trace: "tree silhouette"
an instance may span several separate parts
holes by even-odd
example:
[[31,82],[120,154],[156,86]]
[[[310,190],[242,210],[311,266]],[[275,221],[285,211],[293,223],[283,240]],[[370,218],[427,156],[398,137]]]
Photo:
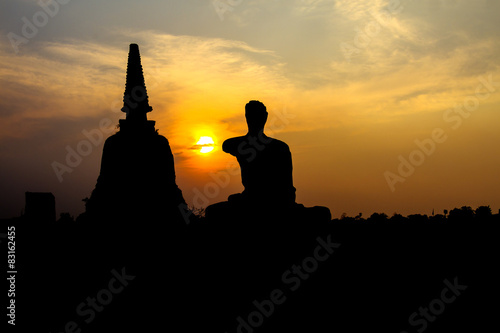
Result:
[[476,209],[474,212],[476,219],[482,221],[486,221],[492,218],[492,211],[489,205],[487,206],[481,206],[477,208]]
[[451,221],[460,222],[468,221],[472,221],[474,217],[474,210],[469,206],[463,206],[460,208],[454,208],[454,209],[450,211],[448,219]]

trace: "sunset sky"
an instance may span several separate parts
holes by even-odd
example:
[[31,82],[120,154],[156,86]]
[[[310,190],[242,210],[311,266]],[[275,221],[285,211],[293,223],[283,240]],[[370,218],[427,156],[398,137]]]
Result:
[[[161,134],[167,137],[174,153],[177,182],[190,206],[200,207],[223,200],[242,189],[235,158],[222,152],[221,145],[226,138],[246,134],[244,107],[249,100],[261,100],[270,111],[265,133],[289,144],[292,153],[297,201],[307,206],[322,205],[329,207],[334,217],[381,212],[388,214],[439,213],[456,207],[488,205],[497,213],[500,206],[500,35],[500,0],[370,0],[143,0],[57,0],[1,0],[0,13],[0,219],[21,215],[26,191],[52,192],[56,196],[57,214],[68,211],[75,217],[84,211],[83,198],[88,197],[96,184],[104,139],[116,131],[118,120],[126,116],[121,112],[129,43],[139,44],[152,113],[147,114]],[[202,136],[214,138],[214,151],[202,155],[195,146]],[[57,176],[54,161],[72,170]],[[85,153],[79,158],[67,159],[68,151]]]

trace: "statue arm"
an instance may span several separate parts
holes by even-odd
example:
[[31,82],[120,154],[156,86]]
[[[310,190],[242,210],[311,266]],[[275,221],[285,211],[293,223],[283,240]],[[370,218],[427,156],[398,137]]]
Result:
[[241,141],[241,137],[237,137],[235,138],[231,138],[224,141],[222,147],[223,151],[232,155],[235,156],[238,154],[238,147]]
[[295,202],[296,196],[296,190],[293,184],[293,165],[291,152],[287,144],[284,145],[282,158],[283,164],[282,166],[283,170],[283,187],[286,191],[287,195],[291,201]]
[[289,184],[293,187],[293,167],[292,156],[288,146],[287,145],[286,154],[286,173],[288,180]]

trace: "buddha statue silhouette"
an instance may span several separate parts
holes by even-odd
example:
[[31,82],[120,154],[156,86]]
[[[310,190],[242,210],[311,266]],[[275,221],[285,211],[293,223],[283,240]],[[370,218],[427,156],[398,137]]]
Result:
[[[242,193],[230,195],[227,202],[217,203],[206,208],[206,218],[217,218],[227,214],[234,215],[234,213],[255,213],[261,216],[273,216],[277,214],[282,215],[288,213],[292,215],[298,210],[304,210],[304,206],[296,203],[296,190],[293,184],[293,169],[291,152],[287,144],[264,134],[264,128],[269,115],[265,106],[261,101],[253,100],[245,105],[245,116],[248,128],[247,135],[227,139],[223,144],[223,151],[236,157],[240,166],[242,182],[244,189]],[[331,214],[328,208],[322,207],[323,215],[330,218]]]

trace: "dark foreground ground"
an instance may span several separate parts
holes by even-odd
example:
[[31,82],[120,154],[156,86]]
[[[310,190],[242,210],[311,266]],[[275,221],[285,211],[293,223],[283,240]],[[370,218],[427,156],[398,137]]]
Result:
[[500,223],[498,216],[418,221],[377,219],[363,220],[347,219],[324,222],[309,221],[292,217],[267,219],[249,214],[244,219],[213,222],[201,220],[197,223],[172,225],[137,220],[96,223],[92,225],[74,224],[42,225],[17,219],[10,223],[16,225],[18,278],[16,284],[16,328],[23,332],[328,332],[481,332],[496,330],[499,310],[498,233]]

